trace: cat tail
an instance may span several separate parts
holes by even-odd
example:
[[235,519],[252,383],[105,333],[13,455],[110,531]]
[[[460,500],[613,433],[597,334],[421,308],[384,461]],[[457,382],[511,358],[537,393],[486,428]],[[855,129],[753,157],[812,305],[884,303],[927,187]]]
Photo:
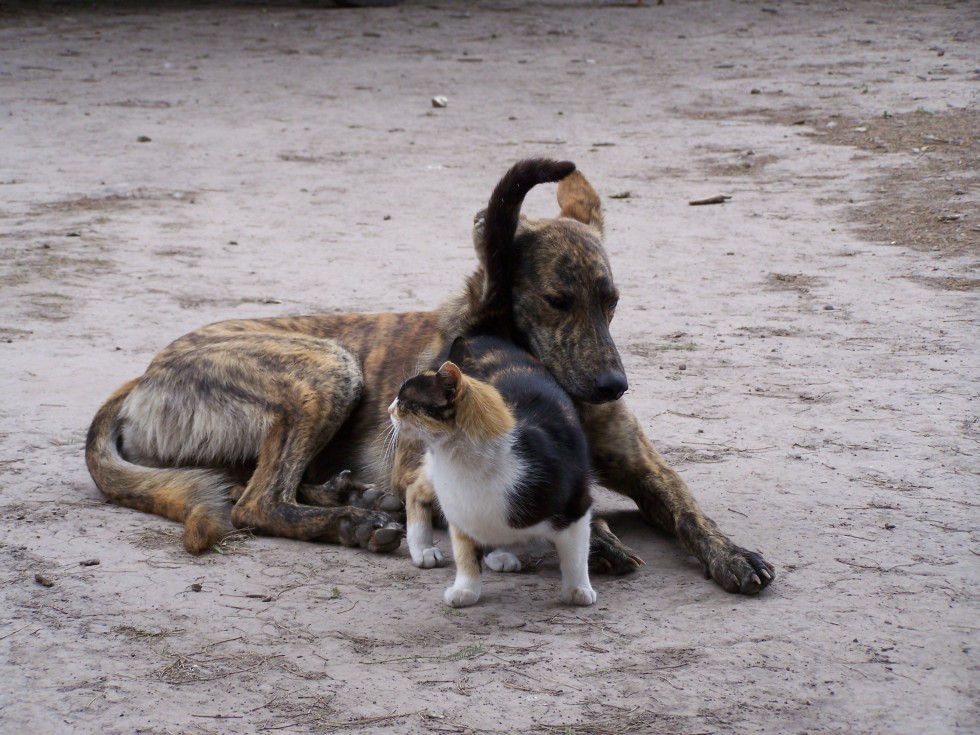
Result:
[[184,523],[183,545],[189,553],[198,554],[208,549],[235,530],[231,522],[229,496],[235,480],[219,471],[193,468],[160,468],[137,465],[126,460],[119,451],[122,426],[119,413],[126,398],[138,382],[138,378],[122,386],[99,409],[88,431],[85,450],[86,463],[96,485],[111,501],[119,505],[157,514]]
[[500,322],[509,323],[512,310],[511,292],[514,276],[514,241],[522,204],[529,190],[538,184],[560,181],[575,171],[575,164],[567,161],[534,158],[519,161],[501,178],[492,193],[484,218],[482,238],[477,244],[485,275],[481,321],[484,327]]

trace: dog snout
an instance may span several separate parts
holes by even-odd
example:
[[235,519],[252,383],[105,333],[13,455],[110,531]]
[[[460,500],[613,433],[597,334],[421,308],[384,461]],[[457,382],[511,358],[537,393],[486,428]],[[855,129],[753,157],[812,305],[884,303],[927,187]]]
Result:
[[626,392],[628,385],[625,374],[619,371],[606,371],[598,376],[594,382],[594,391],[596,396],[603,401],[614,401],[619,399]]

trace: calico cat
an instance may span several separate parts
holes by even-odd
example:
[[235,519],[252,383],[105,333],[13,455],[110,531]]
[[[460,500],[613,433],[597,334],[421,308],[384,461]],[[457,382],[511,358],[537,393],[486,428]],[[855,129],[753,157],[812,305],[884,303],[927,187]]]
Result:
[[[447,361],[436,371],[426,371],[404,382],[388,410],[400,440],[420,440],[427,446],[424,467],[449,526],[457,571],[454,584],[445,592],[444,601],[453,608],[475,604],[480,597],[480,549],[546,538],[557,547],[562,577],[561,601],[577,605],[592,605],[597,597],[587,577],[591,513],[590,476],[587,442],[573,403],[540,362],[508,341],[488,335],[455,340]],[[432,541],[432,499],[424,490],[411,493],[406,499],[408,547],[417,566],[435,566],[442,558]],[[495,552],[487,556],[488,567],[516,572],[520,563],[508,553]]]

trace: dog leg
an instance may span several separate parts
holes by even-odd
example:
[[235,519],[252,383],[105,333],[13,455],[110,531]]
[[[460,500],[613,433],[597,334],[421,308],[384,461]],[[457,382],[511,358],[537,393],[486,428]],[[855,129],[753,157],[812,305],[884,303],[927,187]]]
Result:
[[765,588],[775,577],[775,569],[760,554],[735,545],[701,509],[692,494],[678,474],[669,466],[648,440],[634,415],[620,402],[598,405],[583,405],[580,409],[589,440],[594,469],[598,473],[600,484],[633,499],[646,519],[676,536],[687,550],[702,563],[706,578],[711,578],[727,591],[754,594]]
[[374,551],[385,552],[397,549],[405,530],[385,513],[346,506],[328,508],[302,505],[297,502],[297,491],[305,468],[317,450],[316,431],[306,417],[279,415],[262,443],[255,470],[241,498],[232,510],[232,521],[237,528],[249,528],[259,533],[297,539],[364,547]]

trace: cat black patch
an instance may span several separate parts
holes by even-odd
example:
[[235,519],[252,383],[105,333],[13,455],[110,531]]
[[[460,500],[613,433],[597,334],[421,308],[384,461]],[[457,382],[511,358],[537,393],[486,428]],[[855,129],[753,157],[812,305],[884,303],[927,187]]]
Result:
[[548,520],[557,531],[565,528],[582,517],[591,508],[589,455],[587,441],[573,402],[539,361],[512,343],[493,336],[481,335],[454,341],[452,352],[466,357],[463,370],[466,374],[492,385],[510,406],[517,425],[516,450],[529,471],[510,497],[508,524],[514,528],[526,528]]

